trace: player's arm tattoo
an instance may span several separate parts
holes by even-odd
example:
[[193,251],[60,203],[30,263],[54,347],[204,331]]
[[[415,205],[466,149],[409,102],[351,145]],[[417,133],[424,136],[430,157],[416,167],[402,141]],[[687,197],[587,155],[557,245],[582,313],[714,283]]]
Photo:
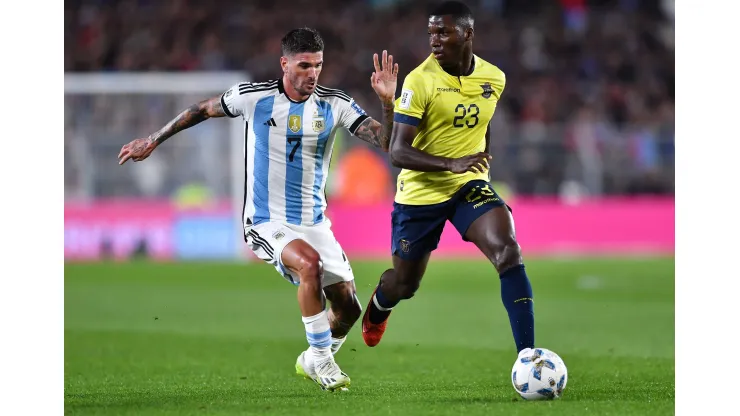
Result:
[[181,131],[196,125],[209,118],[224,117],[226,114],[221,103],[221,97],[217,96],[192,105],[183,111],[158,131],[149,136],[150,142],[160,144],[172,136]]
[[393,124],[393,117],[394,105],[392,102],[388,104],[384,102],[383,107],[382,123],[371,118],[365,119],[355,131],[355,136],[362,140],[382,149],[387,152],[389,150],[390,140]]

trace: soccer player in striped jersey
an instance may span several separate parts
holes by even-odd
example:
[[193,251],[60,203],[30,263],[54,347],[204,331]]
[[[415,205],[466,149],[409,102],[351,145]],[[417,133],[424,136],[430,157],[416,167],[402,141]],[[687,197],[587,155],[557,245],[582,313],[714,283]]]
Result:
[[[298,374],[313,380],[326,390],[346,389],[351,380],[333,360],[349,331],[362,313],[350,264],[331,230],[331,224],[325,213],[326,201],[324,192],[336,129],[346,127],[355,137],[388,151],[392,126],[398,67],[384,50],[380,62],[377,54],[373,55],[375,70],[371,77],[371,84],[382,103],[382,122],[374,121],[346,92],[317,85],[323,65],[323,41],[318,32],[309,28],[291,30],[282,40],[282,77],[272,81],[239,83],[218,96],[203,101],[185,110],[160,130],[146,138],[137,139],[124,146],[119,155],[119,163],[144,160],[158,146],[178,132],[214,117],[240,117],[244,120],[245,138],[245,197],[243,220],[246,242],[257,256],[274,266],[285,279],[297,286],[298,300],[309,346],[297,359],[296,370]],[[326,298],[331,303],[329,310],[325,310]]]

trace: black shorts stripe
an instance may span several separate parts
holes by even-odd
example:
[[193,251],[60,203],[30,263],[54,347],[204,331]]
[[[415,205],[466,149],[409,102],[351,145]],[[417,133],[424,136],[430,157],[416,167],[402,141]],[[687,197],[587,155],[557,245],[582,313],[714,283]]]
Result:
[[369,116],[364,114],[358,117],[352,125],[351,125],[349,130],[351,134],[355,134],[356,131],[362,122],[369,118]]
[[264,248],[266,252],[272,256],[274,255],[274,250],[272,246],[254,230],[250,230],[248,234],[252,237],[256,245],[258,243]]
[[253,245],[257,247],[262,249],[268,256],[271,260],[275,259],[274,258],[274,253],[267,248],[264,244],[258,241],[253,239]]
[[266,253],[269,258],[268,259],[270,262],[274,260],[274,255],[265,248],[262,244],[255,241],[255,242],[252,243],[257,247],[262,249]]

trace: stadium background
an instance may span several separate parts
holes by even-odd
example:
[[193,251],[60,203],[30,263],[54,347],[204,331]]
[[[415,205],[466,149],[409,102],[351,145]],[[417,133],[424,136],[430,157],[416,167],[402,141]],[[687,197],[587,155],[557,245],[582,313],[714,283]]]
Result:
[[[507,86],[491,124],[492,180],[514,209],[518,233],[538,297],[539,336],[577,368],[591,366],[593,356],[633,373],[620,394],[642,390],[637,401],[673,400],[674,90],[673,0],[470,0],[476,16],[474,52],[507,73]],[[232,363],[198,355],[203,347],[236,361],[252,348],[235,354],[219,347],[153,333],[191,334],[239,337],[263,336],[274,351],[285,351],[288,362],[302,344],[293,297],[273,270],[259,263],[230,265],[235,256],[249,255],[234,224],[235,184],[239,190],[244,177],[233,175],[228,134],[234,120],[211,120],[175,136],[143,163],[116,165],[121,145],[155,131],[188,105],[207,97],[202,94],[65,93],[64,101],[65,265],[65,404],[78,411],[139,404],[136,388],[170,378],[172,369],[189,367],[220,374]],[[372,116],[379,116],[378,101],[369,85],[373,53],[388,49],[400,66],[399,92],[404,76],[427,56],[426,2],[394,0],[229,1],[65,0],[65,77],[130,74],[212,74],[214,80],[226,73],[258,81],[279,77],[280,38],[292,27],[316,27],[325,38],[325,65],[319,83],[348,92]],[[353,262],[363,304],[389,260],[391,202],[397,173],[384,154],[341,131],[337,138],[327,191],[334,232]],[[424,332],[435,319],[445,321],[458,341],[443,341],[445,347],[495,345],[504,365],[483,375],[506,380],[511,351],[509,333],[481,334],[440,313],[432,300],[453,291],[446,301],[469,304],[483,292],[499,311],[495,315],[481,305],[477,311],[508,329],[504,311],[497,303],[497,286],[482,286],[480,275],[494,275],[474,247],[464,244],[449,226],[419,294],[387,340],[399,357],[415,345],[440,341]],[[125,367],[134,360],[152,368],[117,384],[119,390],[106,384],[111,366]],[[154,338],[176,356],[163,370],[155,361],[167,359],[143,347]],[[243,322],[251,311],[270,309],[270,318],[257,328]],[[590,390],[575,398],[600,397],[599,372],[593,371]],[[414,355],[438,367],[435,350]],[[112,396],[85,396],[103,385]],[[455,279],[462,279],[469,292],[454,289]],[[362,348],[357,333],[346,348]],[[460,348],[459,357],[474,357],[476,353]],[[642,403],[621,410],[640,413]],[[561,321],[581,326],[563,331]],[[192,400],[206,400],[193,387]],[[170,321],[150,316],[166,314],[169,309]],[[654,373],[639,368],[648,361]],[[669,409],[650,407],[652,415]],[[501,395],[512,393],[504,383]],[[224,300],[242,304],[239,310]],[[222,84],[212,95],[230,87]]]

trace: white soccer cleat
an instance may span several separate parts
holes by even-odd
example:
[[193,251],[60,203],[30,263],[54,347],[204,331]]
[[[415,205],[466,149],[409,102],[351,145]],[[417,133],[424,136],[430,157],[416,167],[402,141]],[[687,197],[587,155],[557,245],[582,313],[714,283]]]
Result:
[[298,375],[306,378],[315,381],[316,377],[316,374],[313,363],[313,360],[309,360],[306,356],[307,351],[303,351],[298,357],[296,363],[296,372]]
[[343,372],[331,356],[331,359],[315,364],[315,371],[316,375],[314,381],[322,387],[322,389],[330,391],[347,390],[350,384],[350,379],[348,375]]

